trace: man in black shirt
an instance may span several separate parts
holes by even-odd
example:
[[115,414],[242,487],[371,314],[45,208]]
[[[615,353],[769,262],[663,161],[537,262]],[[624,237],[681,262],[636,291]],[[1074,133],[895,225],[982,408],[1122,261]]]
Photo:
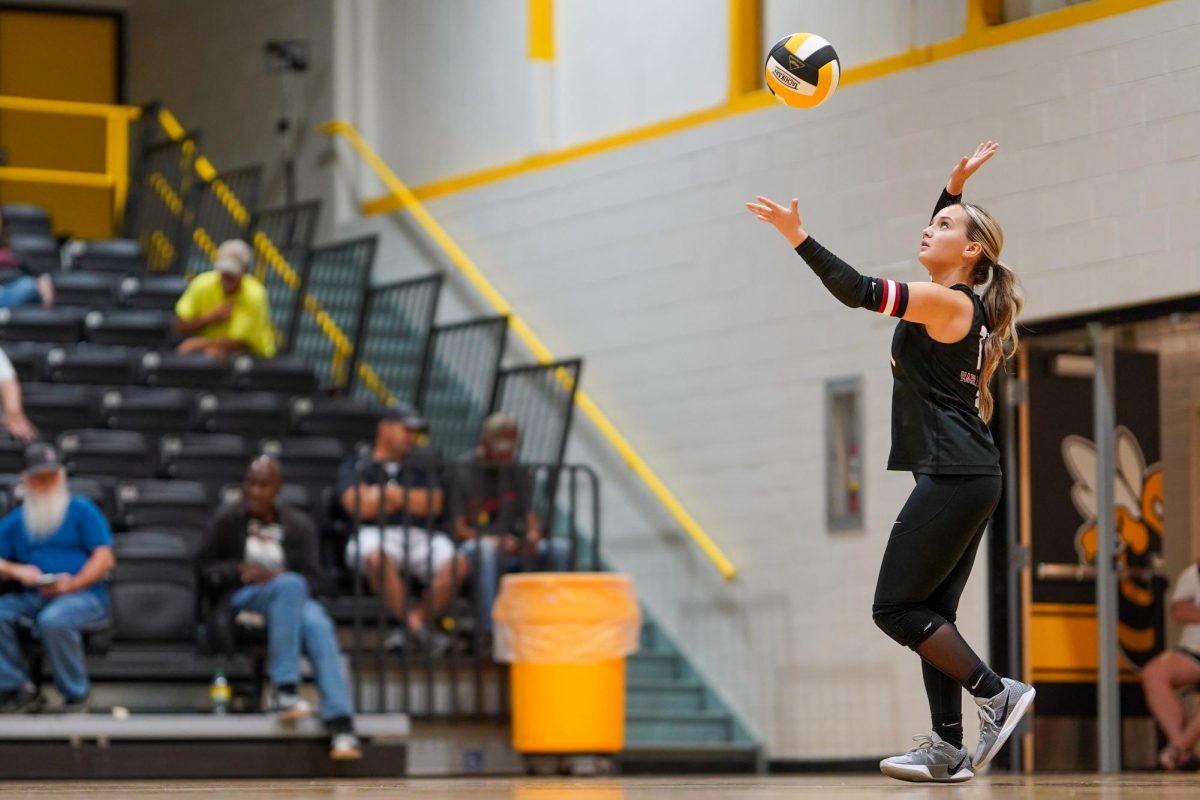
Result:
[[361,759],[361,747],[353,732],[353,710],[334,628],[324,608],[312,597],[319,575],[317,533],[305,513],[276,501],[282,482],[282,467],[273,456],[262,455],[251,463],[244,478],[242,499],[222,505],[210,523],[197,559],[203,576],[214,584],[238,586],[230,599],[233,612],[254,611],[264,616],[268,633],[269,673],[272,684],[270,707],[282,720],[296,720],[312,714],[312,707],[298,695],[300,654],[307,655],[313,668],[321,700],[321,715],[331,734],[331,756],[338,760]]
[[[345,458],[340,468],[336,490],[340,505],[349,518],[360,523],[347,545],[345,559],[350,569],[360,571],[397,621],[402,622],[411,638],[423,639],[427,617],[450,604],[460,576],[466,575],[466,561],[455,555],[453,542],[435,527],[443,510],[444,495],[436,463],[415,453],[416,438],[426,422],[411,405],[401,404],[387,408],[378,423],[375,442],[369,454]],[[411,575],[427,587],[422,603],[408,609],[406,580]],[[392,639],[391,644],[399,644],[403,639]]]
[[481,616],[484,630],[492,630],[491,612],[501,576],[506,572],[535,571],[564,571],[569,568],[570,544],[566,539],[544,539],[532,501],[532,490],[529,470],[515,462],[520,433],[516,419],[504,413],[496,413],[486,418],[474,461],[461,465],[455,478],[454,528],[461,552],[477,575]]

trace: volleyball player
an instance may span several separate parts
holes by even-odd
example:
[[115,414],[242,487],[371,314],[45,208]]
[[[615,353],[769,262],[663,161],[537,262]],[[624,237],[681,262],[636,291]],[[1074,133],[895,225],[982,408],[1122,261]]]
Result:
[[[999,262],[1004,234],[987,210],[960,200],[965,181],[994,155],[999,145],[988,140],[955,166],[920,241],[919,259],[930,280],[910,283],[864,276],[815,241],[803,228],[796,198],[787,208],[761,196],[745,206],[759,219],[776,227],[839,302],[900,318],[892,339],[892,442],[888,469],[913,472],[916,484],[892,528],[879,573],[873,607],[874,621],[887,635],[921,655],[924,682],[932,719],[932,734],[914,738],[919,744],[907,753],[880,762],[885,775],[908,781],[961,782],[989,763],[1008,738],[1034,698],[1034,687],[996,674],[974,652],[955,627],[956,610],[987,523],[1002,493],[999,455],[987,426],[994,409],[990,378],[1017,346],[1016,320],[1024,300],[1013,271]],[[980,739],[972,757],[962,745],[961,686],[971,693],[979,707]]]

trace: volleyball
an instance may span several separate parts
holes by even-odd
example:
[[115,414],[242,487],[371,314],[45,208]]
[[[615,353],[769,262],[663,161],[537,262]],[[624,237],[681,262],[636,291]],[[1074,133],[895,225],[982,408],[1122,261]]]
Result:
[[836,90],[839,82],[840,68],[838,57],[831,44],[820,36],[808,33],[795,33],[780,40],[769,51],[764,68],[765,79],[768,88],[777,99],[788,106],[798,108],[812,108],[826,101]]

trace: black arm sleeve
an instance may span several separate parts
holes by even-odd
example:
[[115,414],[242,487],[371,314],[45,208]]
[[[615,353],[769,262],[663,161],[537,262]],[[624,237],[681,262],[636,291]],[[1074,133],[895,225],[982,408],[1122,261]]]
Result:
[[891,280],[863,276],[848,264],[818,243],[810,236],[795,249],[835,298],[848,307],[863,308],[896,317],[902,317],[907,308],[908,296],[907,284]]
[[931,222],[934,217],[936,217],[937,213],[948,206],[960,203],[962,199],[962,194],[954,195],[950,194],[944,187],[937,201],[931,217]]

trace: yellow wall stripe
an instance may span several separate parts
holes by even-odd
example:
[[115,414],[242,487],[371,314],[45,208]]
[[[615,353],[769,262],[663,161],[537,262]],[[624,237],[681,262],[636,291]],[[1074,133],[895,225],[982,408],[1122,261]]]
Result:
[[[998,46],[1163,3],[1173,0],[1093,0],[994,27],[971,30],[956,38],[842,70],[840,86],[873,80],[905,70],[979,50]],[[759,90],[732,99],[723,106],[702,110],[593,141],[414,187],[411,191],[416,198],[423,201],[475,188],[524,174],[558,166],[572,161],[659,138],[778,104],[766,90]],[[393,195],[383,195],[363,202],[360,210],[366,215],[394,212],[404,207]]]
[[729,82],[727,96],[730,100],[759,89],[762,82],[762,68],[765,56],[762,52],[762,0],[728,0],[729,51]]
[[541,61],[553,61],[555,57],[554,12],[554,0],[528,0],[528,24],[529,28],[528,41],[528,55],[530,59]]

